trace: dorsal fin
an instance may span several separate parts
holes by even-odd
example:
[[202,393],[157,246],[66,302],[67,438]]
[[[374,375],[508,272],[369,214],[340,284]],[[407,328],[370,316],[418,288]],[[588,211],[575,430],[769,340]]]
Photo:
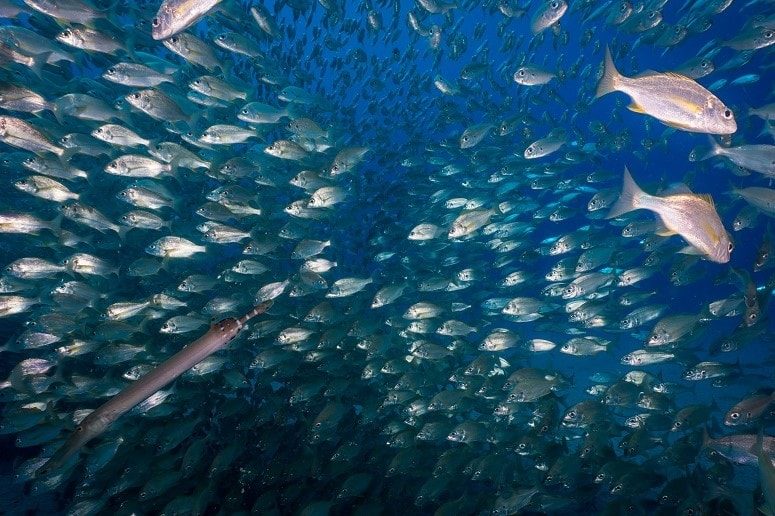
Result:
[[674,72],[666,72],[662,74],[662,75],[676,79],[684,80],[688,80],[693,82],[697,82],[692,79],[686,75]]
[[660,194],[661,196],[693,194],[690,188],[684,183],[672,183],[665,188]]
[[633,77],[636,78],[641,78],[659,75],[665,75],[661,73],[650,69],[649,69],[642,71]]
[[713,199],[711,195],[709,194],[697,194],[698,196],[699,197],[707,202],[715,209],[715,204]]

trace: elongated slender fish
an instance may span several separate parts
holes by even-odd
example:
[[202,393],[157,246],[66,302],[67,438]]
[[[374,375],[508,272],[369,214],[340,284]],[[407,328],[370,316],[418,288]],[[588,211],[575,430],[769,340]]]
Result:
[[207,333],[187,346],[125,389],[88,415],[76,428],[62,448],[38,470],[38,474],[44,475],[58,468],[71,456],[76,453],[91,440],[101,434],[116,420],[121,416],[215,352],[223,348],[237,336],[247,322],[254,317],[265,312],[272,304],[271,300],[258,305],[238,319],[227,318],[213,325]]

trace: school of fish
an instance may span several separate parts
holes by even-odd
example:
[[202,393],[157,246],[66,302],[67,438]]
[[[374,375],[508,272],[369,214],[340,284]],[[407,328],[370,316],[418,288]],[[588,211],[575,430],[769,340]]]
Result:
[[436,514],[775,515],[775,352],[771,297],[775,279],[775,14],[771,0],[318,0],[0,0],[0,485],[4,514]]

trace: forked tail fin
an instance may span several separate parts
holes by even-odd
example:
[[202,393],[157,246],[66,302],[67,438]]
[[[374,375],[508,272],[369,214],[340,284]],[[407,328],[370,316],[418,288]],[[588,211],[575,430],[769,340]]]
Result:
[[608,219],[617,217],[621,215],[639,208],[639,200],[644,193],[641,188],[637,185],[626,167],[624,170],[622,191],[619,198],[611,208],[606,217]]

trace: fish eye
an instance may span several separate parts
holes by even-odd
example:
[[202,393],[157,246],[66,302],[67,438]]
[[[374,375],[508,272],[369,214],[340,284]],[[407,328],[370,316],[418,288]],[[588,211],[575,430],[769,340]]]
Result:
[[243,115],[247,115],[248,114],[248,110],[246,109],[242,109],[241,112]]
[[152,26],[154,27],[158,27],[160,24],[161,23],[159,18],[158,17],[154,17],[152,21]]
[[226,39],[226,35],[224,34],[220,34],[217,39],[220,41],[225,41]]
[[732,116],[732,112],[728,109],[724,111],[724,117],[726,118],[730,118]]
[[741,415],[737,412],[734,412],[730,414],[730,418],[735,420],[739,418],[740,416]]
[[550,3],[550,8],[553,9],[557,9],[559,6],[559,2],[555,1],[554,1]]
[[765,38],[769,39],[773,37],[773,32],[771,31],[765,31],[764,35],[765,37]]
[[574,418],[576,417],[576,412],[574,411],[570,411],[568,414],[569,417]]
[[177,43],[179,39],[178,36],[174,36],[169,40],[173,43]]
[[701,67],[703,68],[707,68],[711,65],[710,64],[708,61],[704,60],[701,63]]
[[732,252],[734,248],[734,244],[731,242],[729,242],[728,247],[728,252]]

